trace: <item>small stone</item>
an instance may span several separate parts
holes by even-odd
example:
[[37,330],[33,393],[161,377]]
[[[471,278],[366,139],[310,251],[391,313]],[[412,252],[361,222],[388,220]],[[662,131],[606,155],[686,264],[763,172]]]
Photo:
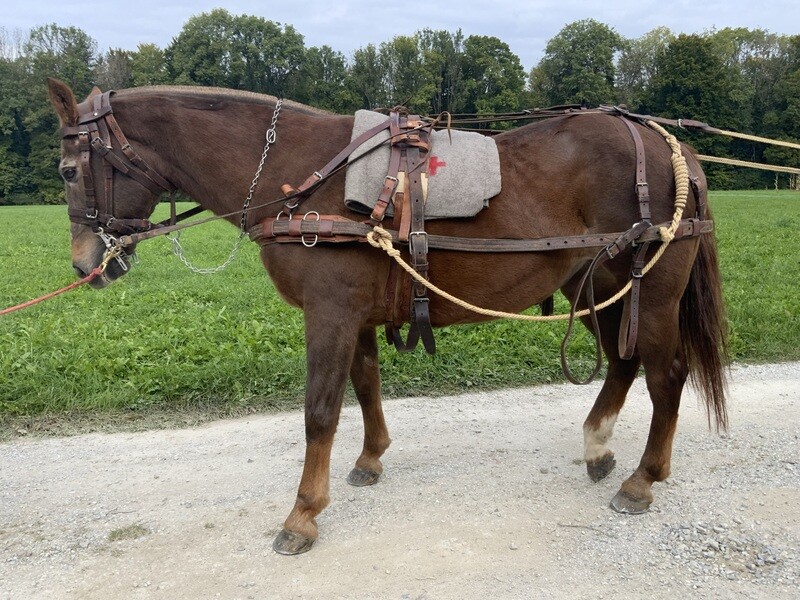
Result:
[[541,467],[540,469],[540,473],[543,474],[549,474],[550,472],[549,468],[545,467]]
[[509,545],[509,549],[512,550],[518,550],[518,546],[513,542],[512,541]]

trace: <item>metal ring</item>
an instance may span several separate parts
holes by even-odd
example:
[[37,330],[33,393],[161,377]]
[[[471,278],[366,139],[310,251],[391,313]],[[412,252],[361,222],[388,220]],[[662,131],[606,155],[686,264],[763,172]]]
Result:
[[302,220],[305,221],[308,216],[312,214],[316,215],[316,217],[315,221],[319,221],[322,219],[321,218],[320,214],[316,211],[309,211],[303,216]]
[[[285,217],[285,213],[282,211],[280,211],[275,218],[276,223],[278,221],[279,221],[281,216],[284,215]],[[291,217],[287,216],[287,220]]]
[[310,243],[306,242],[305,237],[307,236],[305,235],[301,236],[301,241],[304,246],[308,248],[313,248],[317,243],[319,238],[317,234],[314,234],[314,241]]

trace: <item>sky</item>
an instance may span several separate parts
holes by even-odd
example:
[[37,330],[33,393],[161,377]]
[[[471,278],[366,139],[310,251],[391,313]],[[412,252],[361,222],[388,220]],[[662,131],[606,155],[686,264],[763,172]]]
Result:
[[455,31],[460,28],[466,37],[471,34],[494,36],[506,42],[528,71],[542,59],[547,42],[567,24],[582,19],[591,18],[608,25],[626,38],[636,38],[658,26],[666,26],[676,33],[701,33],[712,28],[743,27],[793,35],[800,33],[800,0],[618,0],[611,2],[581,2],[574,0],[459,0],[389,2],[356,0],[290,0],[266,2],[187,0],[107,0],[103,2],[66,0],[6,0],[0,15],[0,26],[8,32],[21,30],[25,33],[34,27],[51,23],[79,27],[96,40],[101,52],[113,47],[134,51],[139,43],[153,43],[163,48],[167,46],[190,17],[221,7],[236,15],[249,14],[292,26],[304,36],[306,47],[327,45],[349,57],[353,51],[371,43],[377,45],[398,35],[408,35],[425,28]]

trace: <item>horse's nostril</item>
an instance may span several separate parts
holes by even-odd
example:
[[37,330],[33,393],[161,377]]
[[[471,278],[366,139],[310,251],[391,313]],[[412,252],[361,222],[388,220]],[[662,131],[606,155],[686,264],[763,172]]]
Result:
[[81,268],[74,264],[73,263],[73,268],[76,274],[79,278],[83,278],[87,276],[87,273],[82,270]]

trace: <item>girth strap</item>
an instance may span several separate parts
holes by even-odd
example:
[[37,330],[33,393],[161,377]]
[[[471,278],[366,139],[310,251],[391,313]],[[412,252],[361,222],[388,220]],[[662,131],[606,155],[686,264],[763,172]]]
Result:
[[[416,272],[428,279],[428,251],[427,234],[424,229],[425,219],[425,193],[423,179],[427,172],[427,160],[430,147],[430,126],[424,126],[418,116],[408,116],[393,110],[390,116],[390,130],[392,142],[392,163],[398,162],[404,189],[398,191],[394,198],[395,215],[394,224],[398,226],[398,235],[400,240],[408,243],[411,264]],[[426,287],[418,282],[402,277],[395,271],[397,267],[392,264],[387,282],[387,306],[386,327],[387,339],[401,352],[412,351],[421,339],[426,352],[435,354],[435,338],[430,320],[429,303]],[[397,322],[403,323],[403,318],[397,319],[396,287],[399,281],[410,287],[410,324],[407,340],[403,342]],[[378,223],[383,219],[386,207],[377,206],[371,217],[373,223]],[[400,306],[403,306],[404,286],[400,284]]]

